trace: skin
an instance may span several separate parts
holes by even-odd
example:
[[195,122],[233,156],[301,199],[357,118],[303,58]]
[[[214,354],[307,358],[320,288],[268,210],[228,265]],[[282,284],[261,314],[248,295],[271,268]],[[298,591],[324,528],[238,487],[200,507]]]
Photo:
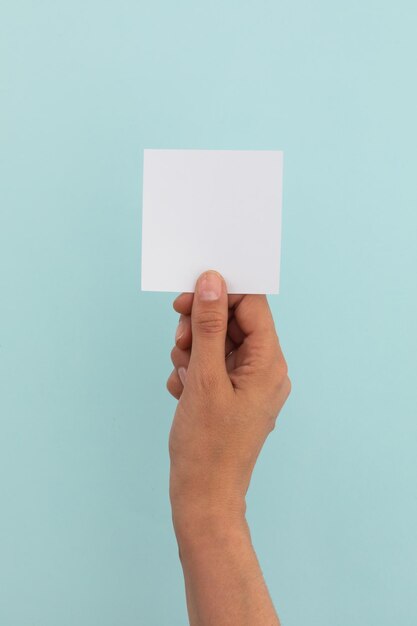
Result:
[[173,521],[184,576],[190,626],[279,626],[279,621],[267,589],[252,543],[245,515],[246,507],[245,498],[256,461],[267,436],[274,428],[277,417],[290,392],[291,386],[266,295],[228,295],[226,283],[220,274],[211,270],[202,274],[197,281],[195,293],[182,293],[174,300],[173,307],[180,315],[175,344],[171,356],[174,368],[167,382],[167,389],[178,401],[169,437],[170,461],[170,494]]

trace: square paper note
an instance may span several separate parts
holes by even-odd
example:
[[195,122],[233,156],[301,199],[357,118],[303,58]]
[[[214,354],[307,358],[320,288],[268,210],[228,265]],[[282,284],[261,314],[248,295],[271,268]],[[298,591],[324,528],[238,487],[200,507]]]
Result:
[[158,150],[148,148],[144,153],[142,243],[142,290],[179,292],[183,291],[194,292],[196,278],[205,270],[212,269],[219,271],[225,278],[229,293],[278,293],[279,287],[283,152],[276,151]]

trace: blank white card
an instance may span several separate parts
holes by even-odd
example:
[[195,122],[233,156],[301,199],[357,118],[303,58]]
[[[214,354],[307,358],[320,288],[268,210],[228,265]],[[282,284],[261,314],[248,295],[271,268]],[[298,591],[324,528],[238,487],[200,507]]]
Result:
[[275,294],[279,292],[283,153],[278,151],[192,150],[168,150],[146,149],[144,153],[142,227],[142,265],[141,288],[148,291],[194,292],[196,279],[204,270],[215,269],[225,277],[229,293],[264,293]]

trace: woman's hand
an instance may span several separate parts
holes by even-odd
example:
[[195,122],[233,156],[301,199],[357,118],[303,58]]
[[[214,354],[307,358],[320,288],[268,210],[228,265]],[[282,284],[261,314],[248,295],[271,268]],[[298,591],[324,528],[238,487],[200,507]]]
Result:
[[245,497],[256,460],[266,438],[274,427],[277,416],[290,391],[286,362],[283,357],[266,297],[262,295],[228,295],[225,282],[217,272],[210,271],[203,274],[197,282],[195,294],[183,293],[174,302],[174,309],[181,314],[172,360],[175,368],[167,382],[168,390],[179,400],[171,429],[169,443],[171,463],[170,490],[173,519],[185,581],[188,612],[191,626],[224,626],[234,624],[241,626],[279,626],[279,622],[260,569],[245,518]]
[[225,282],[218,272],[211,271],[202,274],[197,282],[195,294],[183,293],[173,302],[174,309],[181,314],[176,340],[171,356],[175,368],[167,382],[168,390],[179,400],[170,435],[171,475],[171,499],[173,507],[174,521],[181,521],[181,510],[187,516],[203,507],[205,512],[241,514],[254,465],[265,439],[274,427],[277,416],[290,392],[290,383],[287,373],[287,366],[279,344],[272,315],[265,295],[228,295]]

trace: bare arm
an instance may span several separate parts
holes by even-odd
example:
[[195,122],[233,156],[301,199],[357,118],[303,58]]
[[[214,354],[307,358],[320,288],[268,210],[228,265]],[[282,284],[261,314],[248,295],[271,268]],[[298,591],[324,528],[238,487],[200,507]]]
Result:
[[170,492],[173,519],[185,581],[187,604],[191,626],[279,626],[279,621],[267,589],[251,540],[245,516],[245,498],[254,466],[265,439],[274,427],[276,418],[290,391],[286,365],[279,344],[267,299],[263,295],[228,296],[225,282],[219,274],[208,272],[199,277],[195,294],[183,293],[174,301],[174,309],[182,315],[172,358],[175,368],[167,382],[168,389],[179,400],[170,433],[170,455],[171,459]]
[[234,624],[241,626],[249,625],[278,626],[279,622],[266,587],[256,555],[251,543],[249,530],[243,517],[239,515],[236,519],[223,515],[216,515],[210,519],[206,513],[203,520],[199,520],[193,527],[188,527],[184,532],[180,531],[178,525],[176,529],[186,588],[187,603],[191,626]]

